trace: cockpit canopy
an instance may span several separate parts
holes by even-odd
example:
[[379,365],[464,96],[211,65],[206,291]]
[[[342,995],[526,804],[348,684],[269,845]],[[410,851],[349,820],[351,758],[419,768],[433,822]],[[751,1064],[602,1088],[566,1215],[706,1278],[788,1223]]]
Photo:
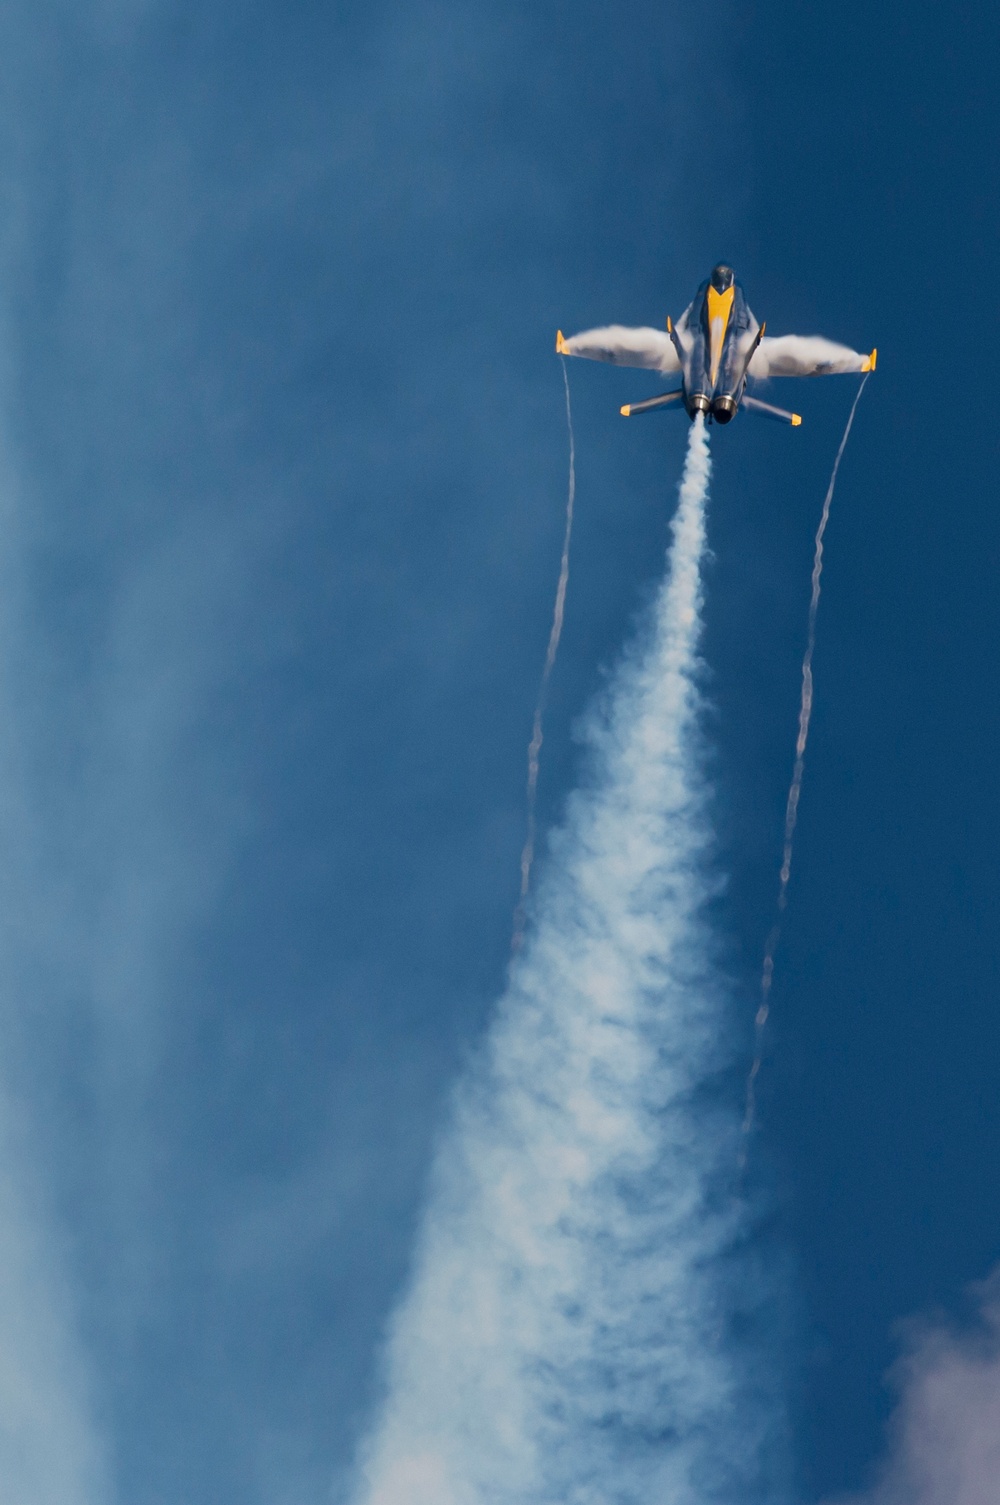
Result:
[[719,264],[713,269],[710,280],[712,286],[717,292],[722,293],[729,289],[735,281],[735,275],[732,268],[724,264]]

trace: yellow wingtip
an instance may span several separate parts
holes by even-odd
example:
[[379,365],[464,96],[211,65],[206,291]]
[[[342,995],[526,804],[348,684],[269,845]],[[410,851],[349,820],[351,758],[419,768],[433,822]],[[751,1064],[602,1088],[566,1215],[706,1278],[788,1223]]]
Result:
[[672,333],[672,329],[673,329],[671,317],[668,315],[666,319],[666,327],[668,333]]
[[563,355],[569,354],[569,348],[561,330],[557,330],[555,346],[556,353]]
[[869,370],[873,372],[876,368],[877,352],[877,348],[874,348],[869,358]]
[[625,405],[620,408],[620,415],[626,417],[630,416],[631,412],[631,405]]
[[802,422],[801,416],[793,413],[791,416],[791,426],[800,426]]

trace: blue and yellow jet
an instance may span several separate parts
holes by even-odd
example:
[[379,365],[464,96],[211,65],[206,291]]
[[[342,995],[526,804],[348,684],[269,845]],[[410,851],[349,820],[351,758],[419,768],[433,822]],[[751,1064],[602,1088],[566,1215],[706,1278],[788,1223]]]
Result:
[[681,375],[681,388],[620,408],[624,417],[682,404],[691,419],[701,412],[709,422],[728,423],[740,409],[798,427],[801,417],[755,398],[746,393],[747,377],[803,376],[874,371],[877,351],[863,355],[818,336],[765,337],[765,326],[756,320],[731,267],[718,264],[676,323],[666,320],[666,334],[653,328],[629,328],[613,325],[587,331],[566,339],[560,330],[556,338],[556,352]]

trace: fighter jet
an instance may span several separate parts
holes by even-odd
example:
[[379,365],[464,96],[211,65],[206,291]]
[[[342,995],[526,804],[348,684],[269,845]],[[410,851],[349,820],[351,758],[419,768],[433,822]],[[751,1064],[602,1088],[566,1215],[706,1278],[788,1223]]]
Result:
[[874,371],[877,350],[866,356],[818,336],[765,337],[765,325],[757,322],[731,267],[717,265],[675,325],[668,316],[665,333],[650,327],[631,328],[615,325],[589,330],[566,339],[560,330],[556,338],[557,353],[681,375],[680,388],[620,408],[626,418],[660,408],[683,406],[692,420],[701,412],[708,422],[729,423],[740,409],[795,426],[802,424],[800,416],[750,396],[746,391],[748,377],[805,376]]

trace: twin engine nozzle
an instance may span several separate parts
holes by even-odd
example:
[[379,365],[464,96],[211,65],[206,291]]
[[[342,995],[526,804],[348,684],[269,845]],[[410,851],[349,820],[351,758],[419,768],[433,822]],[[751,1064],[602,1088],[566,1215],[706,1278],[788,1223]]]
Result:
[[712,416],[717,423],[726,424],[734,417],[738,406],[737,400],[732,395],[721,395],[711,399],[706,393],[694,393],[688,400],[688,411],[692,418],[698,413]]

